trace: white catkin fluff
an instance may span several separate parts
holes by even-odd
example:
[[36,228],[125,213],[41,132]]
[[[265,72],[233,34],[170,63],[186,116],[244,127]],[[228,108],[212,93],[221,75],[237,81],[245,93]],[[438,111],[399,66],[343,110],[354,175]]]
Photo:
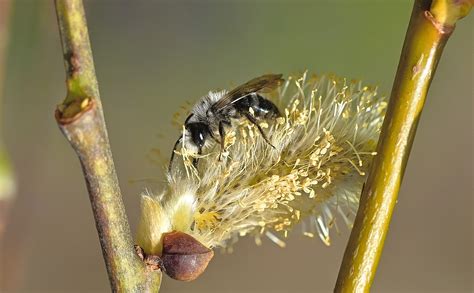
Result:
[[259,245],[262,234],[280,246],[286,245],[283,240],[297,223],[301,223],[304,235],[311,237],[318,235],[326,245],[330,245],[330,229],[340,223],[350,227],[358,206],[359,196],[369,165],[375,153],[375,149],[386,106],[385,98],[377,96],[376,88],[365,86],[360,82],[348,80],[329,75],[318,76],[305,73],[297,77],[290,77],[273,92],[264,95],[279,107],[283,116],[273,121],[264,121],[260,123],[274,148],[263,139],[256,127],[244,119],[234,122],[226,136],[224,150],[219,161],[220,145],[213,142],[200,157],[197,169],[192,166],[192,158],[197,155],[183,147],[177,151],[177,159],[168,177],[168,185],[160,195],[142,195],[142,213],[137,240],[139,245],[149,252],[160,252],[162,233],[176,230],[190,234],[206,246],[228,248],[241,236],[252,234]]

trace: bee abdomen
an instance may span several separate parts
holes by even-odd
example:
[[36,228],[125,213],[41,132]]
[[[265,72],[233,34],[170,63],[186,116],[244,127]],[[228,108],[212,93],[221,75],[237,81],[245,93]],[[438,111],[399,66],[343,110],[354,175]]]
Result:
[[280,112],[277,106],[272,102],[257,94],[253,94],[255,95],[250,95],[242,99],[235,103],[235,108],[241,113],[248,112],[250,108],[253,110],[253,114],[256,118],[263,119],[269,119],[276,118],[280,116]]

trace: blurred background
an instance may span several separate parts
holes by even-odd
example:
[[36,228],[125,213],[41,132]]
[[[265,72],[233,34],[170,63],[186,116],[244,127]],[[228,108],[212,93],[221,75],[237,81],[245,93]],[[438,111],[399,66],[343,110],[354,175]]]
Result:
[[[159,159],[166,161],[179,131],[171,122],[173,114],[187,101],[194,101],[211,89],[230,87],[264,73],[296,73],[306,69],[318,73],[330,72],[378,85],[380,93],[389,95],[412,6],[412,1],[122,1],[85,1],[90,36],[110,140],[127,210],[134,231],[137,224],[140,194],[144,188],[162,183],[164,163]],[[53,1],[41,0],[10,0],[12,5],[2,111],[4,139],[14,165],[18,188],[1,248],[1,292],[106,292],[110,291],[87,193],[78,160],[56,125],[53,114],[56,105],[65,95],[65,75]],[[473,104],[473,37],[474,19],[472,15],[460,22],[446,48],[434,79],[420,124],[383,254],[373,288],[373,292],[472,292],[473,288]],[[334,235],[332,247],[327,247],[317,239],[309,239],[294,231],[283,250],[267,240],[260,248],[250,239],[240,239],[233,254],[217,254],[202,277],[191,283],[183,283],[164,277],[161,292],[329,292],[333,289],[349,232],[343,228],[341,235]]]

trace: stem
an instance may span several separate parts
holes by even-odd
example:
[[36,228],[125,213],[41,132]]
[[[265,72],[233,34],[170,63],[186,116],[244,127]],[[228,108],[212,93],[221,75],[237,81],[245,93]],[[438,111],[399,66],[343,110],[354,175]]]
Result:
[[9,25],[10,8],[11,4],[10,0],[4,0],[0,2],[0,95],[3,95],[4,89],[4,83],[5,77],[4,79],[6,68],[6,54],[8,41]]
[[[417,0],[414,5],[389,103],[377,149],[378,154],[372,164],[368,179],[361,195],[360,205],[349,241],[347,245],[334,292],[368,292],[373,281],[382,250],[408,158],[428,90],[444,47],[455,27],[450,14],[453,10],[443,10],[443,15],[448,17],[434,17],[430,10],[431,1]],[[456,0],[437,0],[433,2],[450,2],[450,5],[466,5]],[[452,22],[443,22],[448,18]],[[463,15],[458,14],[457,20]]]
[[[16,188],[13,172],[8,155],[3,143],[3,121],[0,120],[0,241],[2,240],[3,234],[7,224],[10,208],[12,204]],[[11,4],[11,0],[0,1],[0,118],[3,112],[2,110],[3,106],[3,97],[5,86],[6,59],[9,36],[9,32]]]
[[67,97],[58,107],[56,111],[56,119],[61,130],[78,155],[84,174],[103,254],[113,292],[158,292],[161,281],[161,272],[149,270],[136,254],[133,244],[129,226],[124,207],[110,148],[102,110],[89,40],[82,0],[56,0],[55,4],[63,49],[67,79]]

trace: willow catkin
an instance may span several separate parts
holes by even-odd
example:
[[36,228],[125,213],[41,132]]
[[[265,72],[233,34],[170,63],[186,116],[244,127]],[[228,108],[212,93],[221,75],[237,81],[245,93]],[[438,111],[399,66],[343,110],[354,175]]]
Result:
[[137,242],[148,253],[157,255],[161,252],[163,232],[179,231],[189,234],[210,248],[219,247],[230,249],[239,236],[253,235],[258,245],[264,235],[281,247],[285,246],[284,240],[297,223],[301,223],[304,235],[311,237],[318,235],[325,244],[330,245],[330,229],[341,223],[350,227],[358,206],[359,196],[367,169],[372,159],[386,107],[385,98],[377,96],[376,88],[330,75],[316,76],[305,73],[297,77],[291,76],[275,91],[264,96],[279,106],[283,116],[273,121],[265,121],[260,124],[274,147],[265,142],[256,127],[244,119],[235,122],[225,139],[225,148],[221,155],[220,145],[214,142],[204,152],[196,169],[192,164],[192,158],[198,155],[184,148],[175,152],[182,159],[174,164],[168,175],[168,184],[159,195],[146,194],[142,195],[142,213],[138,231]]

